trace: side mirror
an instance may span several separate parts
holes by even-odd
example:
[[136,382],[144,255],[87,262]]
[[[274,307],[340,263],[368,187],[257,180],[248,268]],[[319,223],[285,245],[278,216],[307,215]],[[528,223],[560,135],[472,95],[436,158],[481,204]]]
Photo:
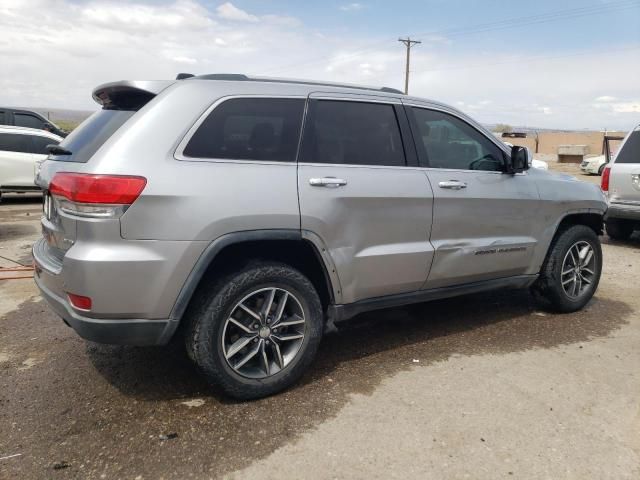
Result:
[[529,169],[532,163],[533,158],[529,148],[520,146],[512,146],[510,158],[507,159],[507,173],[515,174],[516,173],[521,173]]

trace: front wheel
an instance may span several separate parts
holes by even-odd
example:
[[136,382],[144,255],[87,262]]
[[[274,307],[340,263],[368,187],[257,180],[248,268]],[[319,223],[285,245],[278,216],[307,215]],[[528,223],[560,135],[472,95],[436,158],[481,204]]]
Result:
[[209,381],[222,389],[227,395],[239,399],[253,399],[273,394],[286,388],[299,379],[315,357],[323,333],[323,316],[321,304],[317,293],[311,282],[297,270],[285,264],[273,263],[259,263],[251,265],[217,283],[209,293],[200,293],[199,304],[192,312],[186,338],[188,352]]
[[583,225],[575,225],[558,233],[552,243],[539,277],[531,289],[537,298],[553,310],[560,312],[574,312],[584,307],[592,297],[596,290],[600,279],[602,267],[602,253],[598,235],[590,228]]

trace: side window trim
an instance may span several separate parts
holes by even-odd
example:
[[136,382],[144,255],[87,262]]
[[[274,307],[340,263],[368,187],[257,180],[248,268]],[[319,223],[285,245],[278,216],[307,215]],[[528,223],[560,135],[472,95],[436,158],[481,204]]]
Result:
[[[460,169],[456,168],[446,169],[431,166],[429,161],[428,154],[422,142],[417,141],[420,136],[419,128],[414,113],[414,108],[439,112],[449,115],[462,122],[471,129],[497,147],[502,154],[504,163],[510,155],[505,151],[505,146],[495,139],[488,136],[476,127],[470,123],[464,118],[449,110],[433,106],[404,104],[405,111],[409,119],[409,123],[414,140],[414,143],[418,153],[418,159],[419,165],[423,168],[438,168],[438,170],[476,171],[479,170]],[[487,170],[483,172],[501,174],[502,172]]]
[[394,108],[399,126],[401,138],[405,154],[405,166],[414,167],[420,167],[416,147],[408,116],[404,107],[400,104],[394,104]]
[[[347,96],[324,94],[320,95],[316,92],[309,95],[305,111],[298,152],[297,162],[307,165],[330,165],[348,167],[371,168],[405,168],[409,166],[418,166],[418,158],[408,136],[408,121],[405,125],[405,131],[403,131],[402,124],[402,116],[400,115],[402,108],[402,104],[396,101],[388,101],[385,97],[371,98],[367,96],[362,98],[355,98],[351,96]],[[314,105],[321,101],[344,102],[366,104],[376,104],[387,105],[393,108],[394,113],[403,149],[404,165],[400,166],[370,165],[343,163],[335,164],[327,163],[309,162],[301,160],[303,153],[303,144],[305,132],[309,122],[315,118]],[[415,165],[409,163],[410,157],[415,163]]]
[[[309,98],[305,95],[273,95],[251,94],[243,94],[239,95],[229,95],[217,98],[210,104],[187,131],[179,142],[174,152],[173,157],[175,160],[193,162],[222,163],[243,163],[264,164],[287,165],[293,165],[297,164],[305,121],[306,117]],[[271,160],[237,159],[194,157],[185,156],[184,152],[187,146],[200,127],[214,110],[227,101],[236,99],[295,99],[304,100],[305,104],[304,106],[296,153],[294,162],[286,162]]]
[[424,146],[423,142],[417,140],[420,138],[420,134],[416,119],[413,110],[414,107],[410,105],[404,105],[405,113],[408,119],[411,132],[414,144],[417,154],[418,166],[422,168],[431,168],[427,152]]

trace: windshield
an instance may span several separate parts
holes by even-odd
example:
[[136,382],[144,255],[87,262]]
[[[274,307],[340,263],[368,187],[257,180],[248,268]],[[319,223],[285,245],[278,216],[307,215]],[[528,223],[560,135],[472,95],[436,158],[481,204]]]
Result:
[[116,110],[102,109],[92,115],[70,134],[60,145],[63,148],[70,151],[71,155],[51,155],[48,159],[56,161],[77,162],[86,163],[100,147],[129,119],[137,112],[129,110]]

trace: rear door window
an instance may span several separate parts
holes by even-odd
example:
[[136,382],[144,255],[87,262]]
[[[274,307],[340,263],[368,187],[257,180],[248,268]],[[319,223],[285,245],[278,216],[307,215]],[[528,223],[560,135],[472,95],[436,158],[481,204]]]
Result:
[[21,153],[31,153],[31,144],[29,136],[25,135],[9,133],[0,133],[0,151],[5,151]]
[[185,157],[199,158],[295,162],[305,102],[305,99],[275,98],[238,98],[225,101],[216,107],[203,122],[189,141],[183,153]]
[[27,127],[37,129],[42,129],[45,123],[39,118],[31,114],[19,113],[15,112],[14,115],[14,122],[15,126]]
[[48,151],[46,148],[47,145],[56,145],[59,143],[57,140],[42,136],[38,136],[32,135],[30,137],[32,145],[32,153],[43,155],[48,155]]
[[615,160],[615,163],[640,163],[640,130],[635,130],[637,131],[632,132],[620,151],[619,151]]
[[342,164],[370,166],[405,166],[405,155],[398,123],[393,105],[380,103],[370,103],[350,101],[314,100],[311,104],[305,128],[301,158],[301,162],[311,163]]

